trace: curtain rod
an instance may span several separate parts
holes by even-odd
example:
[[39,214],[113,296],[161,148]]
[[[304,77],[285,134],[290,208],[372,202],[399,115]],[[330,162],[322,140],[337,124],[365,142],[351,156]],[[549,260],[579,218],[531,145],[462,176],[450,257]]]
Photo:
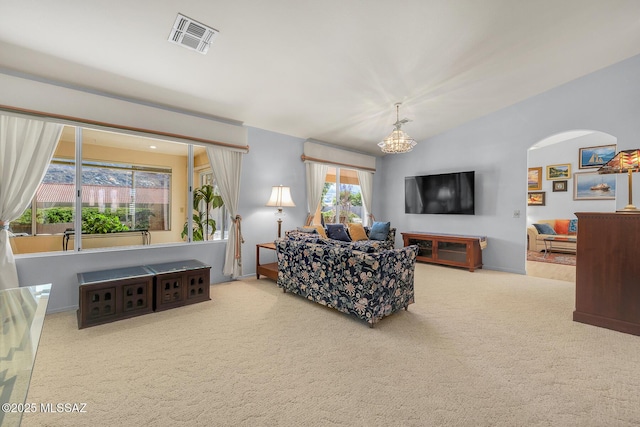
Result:
[[356,165],[349,164],[332,161],[316,158],[310,157],[303,154],[301,157],[302,161],[307,161],[335,165],[339,166],[343,166],[366,171],[376,172],[375,168],[364,167]]
[[248,145],[244,146],[217,141],[166,132],[115,124],[76,117],[44,112],[21,108],[8,106],[0,104],[0,110],[10,112],[24,114],[44,118],[62,120],[73,123],[97,126],[140,133],[157,136],[180,139],[183,140],[202,143],[230,148],[247,153],[250,150]]

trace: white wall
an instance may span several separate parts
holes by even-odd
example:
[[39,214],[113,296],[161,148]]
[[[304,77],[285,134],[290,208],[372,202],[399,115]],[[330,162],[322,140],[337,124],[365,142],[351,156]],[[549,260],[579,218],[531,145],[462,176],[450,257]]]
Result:
[[[528,167],[542,167],[542,187],[541,191],[545,192],[545,206],[527,206],[527,226],[541,219],[554,219],[558,218],[575,219],[574,212],[588,212],[593,211],[610,212],[615,210],[616,200],[574,200],[574,173],[592,172],[598,170],[593,168],[587,169],[580,169],[579,154],[580,148],[608,145],[616,145],[616,137],[599,132],[594,132],[586,135],[539,148],[529,150],[528,157]],[[567,181],[567,192],[553,192],[553,180],[546,180],[546,167],[555,164],[571,164],[572,175]]]
[[[133,128],[200,138],[244,146],[247,138],[247,133],[241,122],[232,122],[228,120],[199,116],[189,113],[146,105],[117,97],[85,91],[52,82],[35,80],[27,76],[10,74],[6,71],[0,71],[0,104],[12,107],[60,115]],[[180,141],[180,139],[167,136],[166,139]]]
[[[424,231],[481,235],[488,236],[488,247],[483,252],[483,261],[486,268],[525,274],[526,265],[527,151],[535,143],[551,135],[575,129],[591,129],[617,137],[618,149],[637,148],[640,128],[640,55],[570,82],[541,94],[418,143],[412,153],[385,156],[379,169],[381,187],[374,203],[374,211],[397,226],[400,231]],[[476,216],[430,215],[404,215],[404,176],[458,171],[476,170]],[[635,174],[634,199],[640,194],[639,177]],[[615,205],[619,208],[626,204],[626,198],[618,198]],[[617,177],[618,189],[627,188],[621,177]],[[520,212],[520,218],[512,217],[515,210]]]

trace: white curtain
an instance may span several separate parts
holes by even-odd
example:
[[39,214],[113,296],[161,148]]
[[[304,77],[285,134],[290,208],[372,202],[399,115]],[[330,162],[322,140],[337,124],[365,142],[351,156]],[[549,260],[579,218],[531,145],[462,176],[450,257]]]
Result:
[[[363,205],[365,210],[368,214],[372,215],[372,208],[373,186],[373,173],[359,170],[357,170],[357,173],[361,190],[362,200]],[[368,215],[364,221],[364,225],[370,225]]]
[[207,146],[207,152],[212,169],[219,191],[227,209],[231,215],[232,221],[228,237],[223,274],[230,275],[234,278],[242,275],[242,267],[241,244],[244,243],[241,232],[241,218],[238,212],[242,159],[243,153],[215,146]]
[[328,165],[319,163],[307,162],[306,165],[306,186],[308,210],[308,216],[306,221],[306,225],[310,225],[322,197],[322,191],[326,180],[326,176],[328,169]]
[[15,261],[9,239],[9,223],[18,218],[29,205],[46,172],[63,129],[62,125],[25,118],[1,115],[0,120],[0,289],[14,288],[19,286]]

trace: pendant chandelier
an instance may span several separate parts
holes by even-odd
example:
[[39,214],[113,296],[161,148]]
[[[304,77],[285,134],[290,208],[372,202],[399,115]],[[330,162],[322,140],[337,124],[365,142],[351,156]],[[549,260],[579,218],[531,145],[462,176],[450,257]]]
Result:
[[394,125],[394,131],[381,142],[377,144],[384,153],[405,153],[411,151],[416,144],[415,140],[401,130],[401,126],[409,121],[409,119],[399,119],[399,108],[402,103],[397,103],[395,104],[397,111],[397,120]]

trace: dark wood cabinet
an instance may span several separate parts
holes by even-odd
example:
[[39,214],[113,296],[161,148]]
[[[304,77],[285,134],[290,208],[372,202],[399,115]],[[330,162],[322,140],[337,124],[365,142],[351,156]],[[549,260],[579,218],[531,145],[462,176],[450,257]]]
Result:
[[154,275],[154,285],[155,289],[154,310],[160,311],[185,305],[210,300],[210,266],[195,260],[186,260],[188,261],[170,262],[146,266]]
[[153,274],[143,267],[139,266],[91,272],[78,273],[79,291],[79,307],[77,311],[78,328],[98,325],[153,312]]
[[469,236],[449,234],[439,234],[416,232],[402,233],[405,246],[413,245],[417,245],[419,249],[417,260],[419,261],[439,264],[467,268],[471,273],[477,268],[482,268],[482,255],[481,250],[486,244],[486,237],[482,236]]
[[578,218],[578,230],[576,276],[576,306],[573,315],[573,321],[589,324],[640,336],[640,261],[640,213],[575,213]]
[[78,326],[80,329],[153,312],[210,300],[210,266],[196,260],[187,260],[143,266],[120,268],[90,272],[78,273],[79,291],[79,307],[77,311]]

